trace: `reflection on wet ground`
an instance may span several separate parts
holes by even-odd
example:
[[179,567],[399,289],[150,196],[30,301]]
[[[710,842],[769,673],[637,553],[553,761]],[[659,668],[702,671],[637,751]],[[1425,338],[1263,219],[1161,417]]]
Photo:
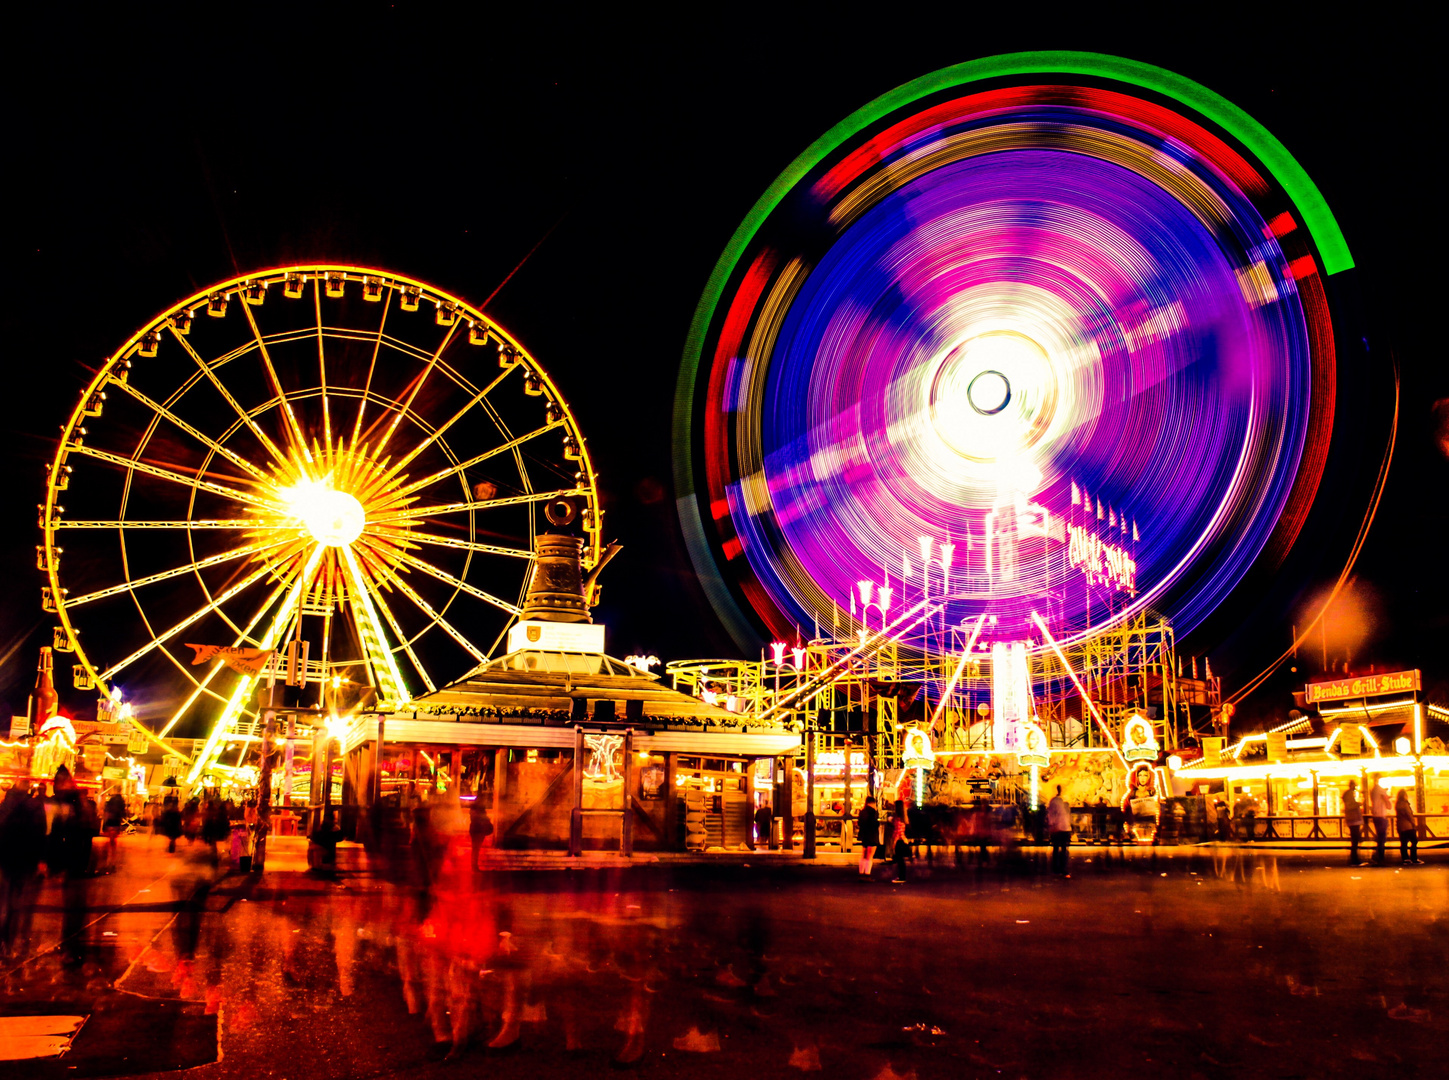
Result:
[[42,889],[26,949],[6,964],[0,1014],[75,1011],[90,1018],[60,1063],[16,1065],[14,1075],[112,1075],[197,1066],[196,1076],[410,1076],[482,1067],[499,1076],[574,1076],[626,1065],[660,1075],[729,1076],[823,1071],[840,1077],[1117,1076],[1122,1070],[1191,1075],[1436,1075],[1448,1013],[1444,914],[1449,866],[1349,869],[1338,854],[1292,855],[1075,849],[1070,880],[1054,878],[1033,858],[983,866],[918,862],[910,884],[858,880],[854,868],[765,865],[469,875],[462,860],[443,859],[422,876],[407,858],[325,880],[278,856],[261,879],[226,873],[198,846],[170,855],[146,838],[129,838],[118,872],[89,881],[80,948],[58,950],[65,894],[55,882]]

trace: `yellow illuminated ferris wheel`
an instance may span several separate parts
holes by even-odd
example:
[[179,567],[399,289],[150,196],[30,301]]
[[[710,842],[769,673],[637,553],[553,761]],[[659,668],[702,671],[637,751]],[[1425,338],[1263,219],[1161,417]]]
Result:
[[269,270],[225,281],[190,297],[151,320],[99,367],[63,428],[40,511],[43,606],[56,614],[55,648],[74,653],[74,684],[113,701],[144,685],[133,719],[156,739],[178,730],[209,734],[190,768],[194,780],[253,708],[254,676],[232,672],[219,659],[197,667],[192,642],[266,650],[305,642],[313,677],[347,689],[346,702],[394,707],[463,674],[491,654],[520,610],[541,522],[582,533],[586,566],[599,559],[601,515],[594,471],[576,420],[553,382],[516,339],[465,301],[418,281],[379,270],[339,265],[304,265]]

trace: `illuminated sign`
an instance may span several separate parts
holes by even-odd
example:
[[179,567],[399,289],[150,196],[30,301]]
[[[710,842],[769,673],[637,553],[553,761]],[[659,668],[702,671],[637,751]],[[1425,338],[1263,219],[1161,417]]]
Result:
[[905,768],[934,769],[935,757],[927,732],[917,727],[909,727],[903,730],[902,763]]
[[1120,546],[1102,541],[1091,529],[1069,523],[1067,527],[1068,539],[1068,557],[1071,565],[1082,570],[1090,584],[1108,586],[1135,596],[1137,566],[1130,554]]
[[585,734],[584,740],[591,753],[590,759],[584,771],[584,777],[589,780],[606,784],[621,780],[621,775],[616,768],[615,759],[624,744],[624,736],[615,734]]
[[[843,776],[845,765],[844,751],[821,751],[816,754],[814,768],[816,776],[829,775]],[[850,761],[851,774],[855,777],[864,777],[869,771],[868,759],[863,751],[857,750],[851,752]],[[768,767],[768,759],[760,759],[766,762]]]
[[1025,719],[1029,713],[1030,681],[1025,642],[994,642],[992,646],[992,702],[993,718],[998,727]]
[[508,632],[508,652],[528,650],[553,652],[603,653],[605,628],[602,624],[584,623],[566,623],[537,620],[519,621]]
[[1308,703],[1416,692],[1421,689],[1421,670],[1412,670],[1340,679],[1306,684],[1306,699]]
[[1134,714],[1127,719],[1123,729],[1123,754],[1127,761],[1155,760],[1159,752],[1159,745],[1154,735],[1150,721],[1139,714]]
[[1049,762],[1049,748],[1046,736],[1039,726],[1033,722],[1028,721],[1018,725],[1018,746],[1017,755],[1019,763],[1026,766],[1046,766]]

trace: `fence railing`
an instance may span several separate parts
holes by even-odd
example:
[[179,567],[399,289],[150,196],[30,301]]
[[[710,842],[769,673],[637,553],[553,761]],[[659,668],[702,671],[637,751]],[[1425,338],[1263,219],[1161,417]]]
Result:
[[[1258,816],[1234,818],[1231,823],[1233,838],[1239,840],[1315,840],[1348,841],[1351,836],[1342,816],[1310,816],[1284,815],[1280,816]],[[1416,815],[1419,841],[1449,838],[1449,815],[1443,814]],[[1372,818],[1365,816],[1362,839],[1371,844],[1375,837]],[[1391,815],[1388,819],[1389,838],[1398,838],[1397,819]]]

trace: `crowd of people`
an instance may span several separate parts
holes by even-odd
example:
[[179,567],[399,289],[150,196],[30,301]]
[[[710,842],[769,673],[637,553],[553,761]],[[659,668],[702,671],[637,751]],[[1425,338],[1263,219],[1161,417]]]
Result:
[[64,764],[49,782],[14,783],[0,800],[0,959],[22,954],[28,946],[33,914],[42,883],[47,879],[60,882],[63,911],[60,946],[66,967],[82,966],[87,956],[83,926],[87,905],[87,881],[95,875],[113,873],[120,865],[120,836],[145,824],[167,841],[167,852],[179,856],[171,881],[180,914],[176,928],[182,952],[194,950],[202,905],[223,861],[217,845],[235,862],[238,844],[226,849],[226,841],[241,837],[246,848],[245,810],[209,791],[206,798],[193,797],[182,802],[175,788],[168,788],[159,804],[134,807],[115,790],[99,799],[79,784]]

